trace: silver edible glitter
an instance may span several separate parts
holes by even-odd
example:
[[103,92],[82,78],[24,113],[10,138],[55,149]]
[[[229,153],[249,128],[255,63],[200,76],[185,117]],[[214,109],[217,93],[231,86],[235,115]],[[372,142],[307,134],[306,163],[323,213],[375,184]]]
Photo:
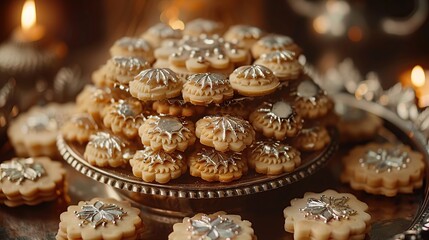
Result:
[[386,171],[390,172],[394,169],[400,170],[407,167],[407,165],[410,161],[410,159],[407,152],[403,152],[400,147],[396,148],[391,148],[387,149],[383,148],[380,148],[374,151],[370,149],[359,161],[362,167],[366,167],[372,169],[378,173]]
[[168,68],[155,68],[153,69],[149,69],[141,71],[135,78],[137,80],[142,81],[146,81],[148,85],[149,84],[154,84],[158,85],[167,86],[171,83],[175,83],[179,82],[179,78],[177,76],[173,71]]
[[108,156],[112,157],[115,152],[121,153],[123,149],[127,146],[127,143],[123,140],[118,137],[111,134],[107,132],[98,132],[90,136],[90,140],[88,144],[89,145],[99,149],[103,149],[107,150]]
[[80,212],[74,211],[77,218],[83,221],[78,225],[81,226],[88,224],[91,224],[93,228],[97,228],[100,225],[104,226],[108,223],[116,224],[116,221],[122,219],[122,217],[126,215],[126,212],[120,207],[115,204],[108,204],[101,201],[97,201],[93,204],[88,204],[83,205]]
[[236,162],[241,160],[241,153],[237,152],[229,153],[225,153],[217,151],[213,149],[207,149],[203,148],[202,151],[197,153],[199,157],[198,162],[205,162],[207,166],[212,166],[215,168],[216,172],[220,166],[222,166],[227,169],[229,165],[236,165]]
[[199,237],[196,239],[203,240],[210,240],[227,239],[231,239],[237,235],[238,235],[240,230],[240,226],[229,219],[221,216],[217,216],[216,218],[212,219],[206,215],[203,215],[200,220],[189,219],[190,226],[187,231],[191,231],[192,238]]
[[237,77],[248,79],[253,79],[266,78],[270,77],[274,75],[272,71],[268,68],[264,66],[260,65],[250,65],[248,66],[244,66],[240,67],[233,71],[237,74]]
[[336,220],[339,221],[343,219],[349,219],[349,217],[356,214],[356,211],[350,208],[347,202],[349,198],[343,196],[339,198],[328,196],[322,195],[320,199],[312,198],[307,199],[307,206],[299,210],[305,213],[305,217],[315,219],[317,220],[320,219],[327,223],[332,220]]
[[213,90],[213,86],[224,85],[229,83],[229,82],[226,77],[222,74],[216,73],[201,73],[199,74],[194,74],[188,77],[188,81],[191,81],[201,86],[201,89],[208,87]]
[[154,151],[149,147],[145,147],[145,149],[137,151],[135,155],[134,154],[134,159],[140,160],[144,162],[145,163],[149,163],[150,167],[156,164],[164,164],[165,162],[176,163],[177,160],[183,160],[183,156],[179,153],[177,152],[167,153],[163,151]]
[[34,162],[33,158],[28,158],[24,159],[20,158],[15,158],[0,164],[0,173],[1,171],[0,179],[1,181],[5,178],[12,182],[17,182],[15,183],[20,184],[25,180],[35,181],[39,178],[45,174],[45,170],[42,164]]
[[226,141],[226,137],[228,132],[230,132],[236,138],[238,137],[236,133],[245,133],[249,131],[251,131],[252,127],[251,127],[250,123],[243,119],[228,115],[223,115],[225,116],[214,116],[216,117],[210,116],[204,117],[204,119],[208,119],[210,123],[207,123],[206,127],[212,127],[213,131],[213,133],[221,132],[222,140],[222,141]]

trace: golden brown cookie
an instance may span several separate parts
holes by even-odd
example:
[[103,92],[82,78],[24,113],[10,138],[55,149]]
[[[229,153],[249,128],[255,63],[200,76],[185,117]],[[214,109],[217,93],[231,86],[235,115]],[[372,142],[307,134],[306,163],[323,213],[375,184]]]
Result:
[[173,179],[176,179],[186,172],[187,166],[185,159],[181,153],[175,152],[168,153],[162,150],[155,151],[149,147],[145,147],[144,149],[136,152],[134,156],[130,161],[133,173],[137,177],[142,178],[143,181],[148,182],[157,182],[163,184],[168,182]]
[[97,122],[102,120],[102,115],[103,109],[109,105],[114,99],[111,89],[107,88],[100,88],[93,85],[86,85],[84,89],[80,92],[76,98],[76,104],[78,111],[82,112],[86,112],[90,114],[93,118]]
[[294,239],[334,240],[361,239],[365,239],[365,235],[369,231],[371,216],[366,212],[368,208],[367,204],[358,200],[354,195],[347,193],[339,193],[333,190],[327,190],[321,193],[305,193],[303,198],[297,199],[293,199],[290,206],[284,209],[285,225],[285,230],[294,234]]
[[142,71],[150,68],[149,62],[145,59],[134,57],[117,56],[113,56],[106,64],[106,75],[107,81],[124,85],[128,85],[130,81],[134,80],[134,77]]
[[197,106],[187,102],[185,102],[182,98],[178,97],[180,98],[175,98],[158,101],[153,102],[152,108],[158,113],[160,114],[164,114],[174,116],[178,116],[189,117],[199,115],[203,113],[204,111],[204,107],[202,106]]
[[298,135],[294,141],[294,145],[299,149],[303,151],[316,151],[320,150],[324,148],[331,142],[331,138],[327,130],[324,126],[310,126],[312,127],[303,128]]
[[150,116],[141,126],[139,129],[139,134],[141,138],[143,145],[147,146],[156,151],[163,150],[166,152],[170,153],[177,150],[183,152],[190,146],[194,144],[196,139],[195,134],[195,128],[193,122],[182,119],[176,117],[168,116]]
[[163,23],[159,23],[151,27],[143,33],[141,37],[147,41],[151,44],[153,48],[157,48],[160,47],[163,42],[167,40],[178,40],[182,38],[182,32],[179,30],[172,29],[170,26]]
[[132,157],[133,151],[130,147],[129,142],[123,139],[108,132],[104,131],[100,131],[90,136],[90,140],[86,146],[84,153],[84,158],[92,165],[100,167],[116,167],[123,166],[128,164],[128,160]]
[[0,165],[0,202],[10,207],[13,207],[25,204],[26,205],[35,205],[39,203],[56,199],[64,190],[64,184],[66,172],[60,162],[55,162],[47,157],[36,157],[32,158],[16,158],[2,162]]
[[130,82],[130,94],[135,97],[142,101],[157,100],[162,100],[179,96],[181,93],[183,82],[183,80],[179,77],[171,70],[167,68],[156,68],[152,69],[148,69],[141,72],[136,76],[134,80]]
[[413,150],[409,147],[404,145],[397,145],[389,143],[380,144],[378,143],[371,143],[367,145],[355,147],[343,158],[344,170],[341,176],[342,182],[349,182],[352,188],[356,190],[363,190],[369,193],[391,197],[395,196],[399,193],[412,193],[414,189],[420,188],[423,183],[424,170],[425,168],[422,154]]
[[233,98],[234,92],[228,80],[225,75],[214,73],[201,73],[189,76],[187,80],[183,86],[182,92],[182,96],[185,102],[190,102],[195,105],[202,105],[204,106],[213,103],[219,104],[228,99]]
[[273,103],[267,102],[262,103],[257,109],[250,114],[249,119],[256,131],[260,132],[265,136],[270,138],[274,138],[278,140],[283,140],[288,137],[293,137],[298,135],[303,125],[302,117],[295,112],[295,108],[288,102],[284,100],[281,100]]
[[218,212],[208,215],[201,213],[197,214],[191,218],[185,217],[182,222],[173,225],[173,232],[168,236],[168,240],[202,239],[217,239],[221,240],[225,239],[238,240],[257,240],[250,222],[246,220],[242,220],[240,215],[230,215],[224,212]]
[[61,133],[65,140],[70,141],[77,142],[81,144],[89,142],[89,137],[98,130],[98,126],[92,116],[87,113],[78,113],[71,116],[69,120],[65,122],[61,128]]
[[254,43],[256,43],[263,35],[263,31],[260,29],[256,27],[247,25],[232,25],[227,31],[224,35],[224,39],[246,49],[250,49]]
[[242,175],[247,173],[248,169],[246,161],[242,158],[242,154],[238,152],[220,152],[215,150],[211,148],[202,148],[202,149],[195,151],[189,156],[189,160],[190,174],[195,177],[199,177],[207,181],[211,182],[215,181],[224,182],[230,182],[238,179],[242,177]]
[[116,200],[109,198],[95,198],[89,201],[81,201],[76,205],[72,205],[68,207],[66,212],[63,212],[60,216],[60,220],[58,233],[56,237],[57,240],[68,239],[76,239],[87,240],[91,239],[110,240],[127,240],[140,239],[139,235],[142,230],[143,226],[142,220],[139,215],[140,214],[140,210],[131,206],[129,202]]
[[110,81],[107,77],[107,70],[106,65],[102,65],[91,74],[91,80],[94,85],[100,88],[111,88],[114,86],[114,82]]
[[129,99],[119,100],[112,103],[103,110],[103,122],[105,127],[112,130],[113,134],[119,134],[126,137],[127,139],[131,139],[135,138],[138,134],[138,129],[143,123],[146,117],[143,113],[143,107],[141,103],[137,100],[133,98],[127,98]]
[[197,121],[196,126],[196,134],[202,144],[207,146],[214,147],[218,151],[224,152],[231,151],[240,152],[253,142],[255,138],[255,132],[249,122],[241,118],[228,115],[221,116],[207,116]]
[[279,141],[266,140],[264,141],[259,141],[253,144],[252,145],[247,152],[248,162],[250,168],[255,169],[255,171],[262,174],[273,175],[277,175],[281,174],[285,172],[291,172],[301,164],[300,152],[291,146],[290,146]]
[[216,35],[220,35],[221,32],[223,27],[221,23],[219,22],[214,21],[206,19],[199,18],[188,22],[185,27],[183,33],[185,36],[200,37],[201,35],[210,36]]
[[153,63],[155,59],[154,56],[153,49],[149,42],[141,38],[129,37],[122,37],[116,41],[110,49],[110,53],[112,57],[115,56],[135,57],[143,59],[150,63]]
[[255,63],[266,67],[273,71],[274,75],[281,81],[294,80],[298,78],[301,74],[303,70],[303,66],[299,62],[294,52],[286,50],[278,50],[271,52],[262,54],[255,62]]
[[236,97],[238,98],[234,98],[227,100],[220,104],[217,104],[209,106],[206,111],[208,115],[214,115],[218,114],[221,115],[229,115],[239,117],[244,119],[248,119],[251,110],[253,105],[252,102],[255,99],[251,97]]
[[302,50],[290,37],[281,35],[273,34],[271,34],[264,37],[263,37],[252,46],[251,51],[252,54],[255,59],[259,58],[262,54],[264,54],[278,50],[288,50],[294,52],[295,52],[296,56],[299,56],[302,52]]
[[308,78],[299,83],[296,88],[292,93],[295,98],[295,107],[297,112],[305,119],[312,119],[324,117],[330,110],[333,106],[332,100],[327,96],[326,92],[317,85],[314,81]]
[[242,95],[247,96],[262,96],[267,95],[275,91],[279,85],[279,80],[270,69],[260,65],[248,65],[246,66],[242,66],[234,70],[234,71],[229,77],[232,88]]

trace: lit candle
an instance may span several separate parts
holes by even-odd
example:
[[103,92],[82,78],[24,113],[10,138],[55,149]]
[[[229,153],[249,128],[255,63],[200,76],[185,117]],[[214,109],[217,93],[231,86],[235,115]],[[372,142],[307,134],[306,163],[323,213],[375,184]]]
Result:
[[42,39],[45,34],[45,30],[43,26],[37,24],[36,9],[34,0],[26,0],[23,6],[21,17],[21,28],[16,29],[13,34],[13,40],[20,42],[34,42]]
[[419,107],[425,107],[429,105],[429,84],[426,80],[425,73],[424,69],[421,66],[417,65],[412,69],[411,74],[411,83],[415,91],[418,102]]

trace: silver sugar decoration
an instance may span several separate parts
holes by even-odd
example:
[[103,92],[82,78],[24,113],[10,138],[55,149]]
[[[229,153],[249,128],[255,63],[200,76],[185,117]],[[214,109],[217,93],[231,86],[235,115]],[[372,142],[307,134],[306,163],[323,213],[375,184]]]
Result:
[[137,50],[150,51],[151,49],[151,47],[149,43],[145,40],[140,38],[126,37],[122,37],[122,38],[116,41],[114,44],[123,48],[127,48],[130,52]]
[[22,128],[23,133],[38,132],[49,131],[54,131],[58,130],[59,126],[59,123],[54,114],[45,112],[47,113],[39,113],[32,115],[27,118],[25,123]]
[[227,239],[231,239],[239,234],[241,227],[237,224],[231,220],[225,217],[219,216],[213,219],[206,215],[202,215],[201,219],[189,219],[190,225],[188,229],[191,233],[191,239],[194,239],[195,237],[200,240],[210,240]]
[[384,148],[380,148],[376,150],[369,150],[359,161],[362,167],[366,167],[373,170],[378,173],[386,171],[390,172],[394,169],[400,170],[407,167],[407,165],[410,161],[408,153],[401,150],[398,146],[397,148],[390,148],[386,149]]
[[223,74],[215,73],[200,73],[198,74],[194,74],[188,77],[188,81],[191,81],[201,86],[201,89],[208,87],[212,90],[213,86],[224,85],[229,83],[228,79]]
[[357,212],[348,206],[347,202],[350,198],[343,196],[339,198],[334,198],[336,197],[322,195],[319,199],[313,198],[309,198],[305,207],[299,210],[305,213],[305,217],[308,218],[316,219],[316,220],[320,219],[327,223],[332,220],[340,221],[344,219],[349,219],[349,217],[356,214]]
[[293,149],[292,147],[283,143],[279,141],[267,140],[269,141],[259,141],[255,143],[251,146],[252,152],[252,154],[255,154],[261,156],[274,156],[275,158],[279,158],[283,156],[288,160],[292,159],[292,155],[291,157],[290,154]]
[[278,50],[271,52],[262,54],[260,57],[261,60],[271,62],[277,62],[275,63],[280,64],[283,62],[288,62],[295,59],[296,55],[296,53],[292,51],[286,50]]
[[76,114],[71,117],[70,121],[78,126],[88,130],[89,129],[98,129],[98,125],[97,124],[91,115],[87,114]]
[[264,118],[269,120],[270,124],[276,122],[280,124],[284,122],[291,123],[296,123],[296,113],[290,103],[282,100],[274,103],[266,102],[265,101],[262,105],[257,111],[265,114]]
[[146,68],[145,69],[150,67],[149,63],[145,60],[141,58],[133,57],[128,57],[116,56],[112,58],[112,59],[115,65],[122,68],[126,68],[130,70],[128,71],[134,71],[142,68]]
[[243,133],[243,134],[251,130],[252,128],[250,124],[250,123],[243,119],[228,115],[224,115],[222,116],[210,116],[204,117],[204,119],[208,119],[209,121],[206,126],[207,127],[212,127],[213,134],[214,133],[221,132],[222,140],[222,141],[226,141],[226,136],[229,131],[236,138],[238,137],[236,133]]
[[114,153],[116,152],[121,153],[123,150],[127,145],[127,143],[123,140],[116,136],[107,132],[98,132],[90,136],[90,140],[88,144],[89,145],[99,149],[106,149],[109,157],[113,157]]
[[293,39],[287,36],[277,35],[269,35],[260,39],[257,43],[258,44],[266,47],[272,49],[283,49],[287,46],[291,44],[293,44]]
[[120,99],[116,105],[117,112],[119,115],[125,117],[123,118],[132,117],[134,116],[138,113],[135,113],[131,105],[125,101]]
[[164,135],[168,137],[168,141],[171,142],[174,134],[175,135],[177,136],[181,139],[185,139],[184,133],[188,133],[192,131],[184,125],[188,124],[187,123],[187,122],[176,117],[164,116],[151,116],[150,118],[156,119],[155,120],[155,121],[149,124],[153,127],[152,128],[149,132],[150,133],[159,133],[160,135]]
[[82,211],[74,211],[76,217],[83,221],[78,225],[81,226],[91,224],[92,228],[96,228],[101,225],[106,227],[106,224],[111,223],[115,225],[117,220],[121,220],[123,216],[127,214],[122,208],[115,204],[111,204],[105,203],[101,201],[97,201],[92,204],[87,203],[81,207]]
[[237,152],[227,153],[220,152],[213,149],[207,149],[203,148],[200,152],[197,153],[198,157],[199,155],[198,162],[205,162],[207,166],[213,166],[217,171],[220,166],[222,166],[227,169],[229,165],[236,165],[236,162],[241,160],[241,153]]
[[266,78],[270,77],[274,75],[272,71],[268,68],[264,66],[254,64],[256,65],[252,65],[240,67],[233,71],[237,74],[237,77],[239,77],[247,79],[251,79]]
[[263,34],[262,30],[256,27],[245,25],[236,25],[231,28],[235,33],[239,39],[257,39],[261,38],[262,34]]
[[12,182],[17,182],[15,183],[20,184],[26,180],[35,181],[41,177],[45,174],[45,170],[42,164],[35,162],[33,158],[25,158],[27,159],[19,158],[15,158],[4,162],[0,164],[0,173],[1,171],[0,179],[2,182],[5,178]]
[[307,79],[303,81],[297,86],[296,93],[294,93],[298,99],[302,99],[310,102],[315,105],[317,100],[321,95],[325,95],[325,93],[316,83],[309,79]]
[[141,71],[135,78],[137,80],[142,81],[146,81],[148,85],[149,84],[155,84],[161,87],[162,86],[167,86],[171,83],[176,83],[180,81],[176,74],[171,70],[168,68],[155,68],[153,69],[149,69]]
[[165,162],[176,163],[177,160],[183,160],[183,156],[179,153],[176,151],[171,153],[167,153],[164,151],[155,151],[150,148],[151,147],[146,147],[142,150],[138,150],[135,154],[134,157],[135,159],[143,161],[145,163],[149,163],[149,166],[152,166],[156,164],[164,164]]

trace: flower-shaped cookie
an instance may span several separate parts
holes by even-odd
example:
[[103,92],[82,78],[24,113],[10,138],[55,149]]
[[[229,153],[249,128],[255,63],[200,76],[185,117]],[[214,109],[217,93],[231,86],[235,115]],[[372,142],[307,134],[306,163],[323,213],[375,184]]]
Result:
[[139,215],[140,214],[140,210],[131,206],[129,202],[116,200],[109,198],[95,198],[89,201],[81,201],[76,205],[72,205],[67,208],[67,211],[62,213],[60,217],[59,229],[56,238],[61,240],[72,239],[80,239],[84,240],[95,239],[115,239],[119,240],[124,239],[140,239],[139,235],[143,226],[142,220]]
[[148,61],[144,59],[135,57],[114,56],[106,62],[105,71],[107,81],[120,84],[125,86],[129,84],[129,82],[133,80],[135,76],[144,70],[145,70],[151,67]]
[[329,134],[327,130],[324,126],[312,126],[310,127],[301,129],[300,133],[298,135],[294,141],[295,146],[299,149],[303,151],[317,151],[322,149],[326,146],[331,142],[331,139]]
[[291,37],[281,35],[271,34],[264,37],[263,37],[252,46],[251,50],[252,54],[255,59],[259,58],[262,54],[264,54],[278,50],[288,50],[294,52],[295,52],[296,56],[298,56],[302,53],[302,49],[296,44],[294,42]]
[[98,126],[92,116],[86,113],[78,113],[71,116],[69,120],[65,122],[61,128],[61,133],[65,140],[70,141],[75,141],[81,143],[85,143],[89,141],[89,137],[98,130]]
[[139,129],[139,134],[141,138],[143,145],[147,146],[153,149],[154,151],[163,150],[169,153],[178,150],[183,152],[190,146],[194,144],[196,139],[195,134],[195,128],[193,122],[182,119],[176,117],[166,116],[150,116],[141,126]]
[[156,68],[145,70],[139,73],[129,85],[130,89],[130,94],[138,99],[143,101],[156,100],[161,100],[176,97],[180,95],[182,90],[183,80],[179,77],[171,70],[167,68]]
[[219,104],[225,100],[233,97],[234,92],[228,80],[224,75],[216,73],[201,73],[189,76],[187,80],[183,86],[182,95],[185,102],[190,102],[196,105],[207,105],[211,103],[215,103]]
[[241,178],[243,174],[247,173],[248,169],[246,161],[242,159],[242,154],[238,152],[220,152],[215,150],[211,148],[203,148],[200,150],[198,150],[192,153],[189,157],[190,174],[193,176],[202,178],[204,180],[211,182],[215,181],[224,182],[230,182],[237,179]]
[[141,37],[147,41],[155,48],[156,48],[160,47],[163,42],[167,40],[180,40],[182,37],[182,32],[179,30],[172,29],[171,27],[163,23],[159,23],[151,27],[143,33]]
[[124,100],[120,100],[112,103],[103,110],[103,122],[106,127],[112,130],[113,133],[122,135],[129,139],[134,139],[138,134],[138,129],[143,123],[145,119],[143,112],[143,108],[141,103],[137,100],[133,98],[129,98]]
[[249,166],[259,173],[270,175],[276,175],[292,171],[301,164],[300,152],[294,148],[290,146],[279,141],[266,140],[254,143],[249,149],[247,153]]
[[326,115],[333,106],[333,103],[327,95],[325,91],[318,86],[314,81],[308,78],[300,82],[297,86],[293,91],[291,95],[295,97],[295,106],[296,110],[303,118],[308,119],[313,119],[322,117],[326,116]]
[[293,199],[290,206],[284,209],[285,225],[285,230],[294,234],[294,239],[312,239],[316,240],[321,239],[345,240],[350,239],[364,239],[366,232],[371,228],[369,224],[371,217],[367,212],[368,205],[358,200],[354,195],[347,193],[338,193],[333,190],[327,190],[321,193],[305,193],[303,198],[299,199]]
[[87,112],[93,117],[95,121],[100,121],[102,118],[102,113],[103,109],[107,106],[113,101],[114,97],[110,88],[100,88],[93,85],[86,85],[85,87],[79,94],[76,98],[76,103],[78,111],[83,112]]
[[45,106],[33,106],[30,110],[19,115],[10,125],[7,132],[9,139],[13,146],[15,151],[18,156],[46,156],[55,157],[58,153],[56,146],[56,138],[62,125],[72,114],[76,112],[76,106],[73,104],[61,104],[51,103]]
[[389,143],[382,144],[374,143],[367,144],[369,145],[355,147],[343,159],[344,169],[340,179],[345,182],[349,182],[352,188],[358,190],[363,190],[369,193],[388,196],[390,197],[395,196],[399,193],[412,193],[414,189],[422,187],[423,179],[425,165],[423,161],[423,156],[419,152],[413,151],[410,147],[403,145],[397,145]]
[[185,159],[181,153],[175,152],[168,153],[162,150],[155,151],[149,147],[146,147],[142,150],[137,151],[133,157],[130,161],[130,164],[132,168],[133,174],[137,177],[141,178],[144,182],[157,182],[163,184],[168,182],[179,177],[187,171],[187,165]]
[[280,84],[278,79],[271,70],[263,66],[259,65],[249,65],[245,66],[242,66],[234,70],[234,71],[230,76],[230,81],[231,85],[236,91],[242,95],[247,96],[263,96],[271,93],[275,91]]
[[254,111],[250,114],[249,119],[256,131],[262,132],[263,135],[267,137],[274,138],[278,140],[282,140],[288,137],[293,137],[297,135],[303,126],[303,122],[300,116],[296,113],[294,108],[289,102],[282,100],[273,103],[265,102]]
[[191,218],[185,217],[181,223],[177,223],[173,225],[173,232],[168,236],[168,240],[200,239],[213,240],[222,240],[226,239],[237,240],[256,240],[251,222],[241,219],[241,216],[237,215],[230,215],[224,212],[218,212],[208,215],[199,213]]
[[185,101],[181,98],[174,98],[170,99],[158,101],[153,102],[152,108],[158,113],[160,114],[164,114],[174,116],[178,116],[189,117],[202,114],[204,111],[204,107],[202,106],[197,106]]
[[36,157],[32,158],[16,158],[0,163],[0,202],[12,207],[18,206],[23,204],[30,205],[35,205],[41,202],[48,201],[55,199],[63,192],[65,175],[66,173],[60,162],[55,162],[47,157]]
[[256,27],[247,25],[232,25],[227,31],[224,35],[224,39],[238,45],[239,46],[248,49],[250,49],[252,45],[258,41],[263,35],[263,31],[260,29]]
[[199,18],[191,21],[187,23],[185,28],[183,32],[183,34],[187,36],[200,37],[201,35],[208,36],[219,35],[221,32],[223,27],[221,23],[215,21],[204,19]]
[[149,42],[141,38],[129,37],[123,37],[118,39],[110,49],[111,56],[137,57],[138,58],[144,59],[150,63],[154,62],[155,58],[154,57],[153,49]]
[[127,164],[129,159],[132,157],[133,151],[130,147],[130,144],[125,140],[108,132],[104,131],[100,131],[90,136],[90,140],[86,146],[84,153],[84,158],[92,165],[103,167],[117,167],[122,166]]
[[196,126],[196,134],[202,144],[207,146],[214,147],[218,151],[225,152],[229,150],[232,151],[239,152],[246,148],[249,145],[253,143],[255,136],[255,132],[249,122],[241,118],[236,117],[228,115],[221,116],[207,116],[197,121]]
[[255,62],[255,63],[266,67],[273,71],[274,75],[280,80],[290,80],[297,79],[303,71],[303,66],[301,65],[296,57],[295,52],[290,51],[286,50],[278,50],[263,54]]

